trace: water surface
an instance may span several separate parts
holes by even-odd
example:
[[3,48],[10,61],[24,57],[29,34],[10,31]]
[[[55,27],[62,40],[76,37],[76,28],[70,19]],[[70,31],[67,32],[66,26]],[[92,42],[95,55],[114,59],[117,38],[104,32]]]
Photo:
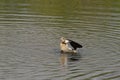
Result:
[[[119,80],[120,78],[120,0],[75,0],[63,1],[65,0],[28,0],[19,0],[21,1],[13,0],[1,0],[0,7],[0,80]],[[72,55],[64,54],[60,54],[59,43],[61,35],[62,36],[69,38],[76,41],[84,46],[83,51],[80,55],[80,57]],[[80,58],[77,60],[71,60],[71,57]]]

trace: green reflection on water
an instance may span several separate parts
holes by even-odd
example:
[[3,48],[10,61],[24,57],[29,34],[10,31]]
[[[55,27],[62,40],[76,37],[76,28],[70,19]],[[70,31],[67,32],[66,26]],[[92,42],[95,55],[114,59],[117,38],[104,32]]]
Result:
[[73,16],[73,12],[77,10],[81,10],[81,1],[79,0],[74,1],[72,0],[68,0],[70,1],[66,0],[65,1],[63,0],[48,0],[50,1],[46,0],[42,1],[41,0],[37,0],[35,1],[31,1],[32,7],[33,10],[39,12],[40,14],[53,15],[60,15],[64,16],[72,14]]
[[[25,7],[29,8],[32,12],[36,12],[38,14],[46,15],[65,16],[81,16],[76,14],[77,12],[81,13],[83,11],[90,11],[88,10],[92,11],[92,12],[97,14],[97,12],[120,12],[120,10],[110,10],[115,7],[120,8],[120,4],[117,3],[120,3],[120,0],[115,0],[117,1],[111,0],[1,0],[1,3],[0,4],[4,4],[2,5],[0,5],[0,8],[5,9],[5,8],[15,10],[22,7],[24,8]],[[29,4],[29,6],[25,6],[25,4]],[[101,8],[105,8],[106,9],[103,9]],[[110,8],[111,9],[108,9],[106,8]],[[10,4],[8,5],[5,4]],[[23,4],[21,5],[18,4]],[[93,8],[91,9],[88,8]]]
[[[31,9],[35,11],[36,12],[41,13],[39,14],[50,15],[58,15],[67,16],[65,15],[70,16],[70,15],[74,16],[77,14],[75,14],[77,11],[82,12],[84,10],[88,10],[89,8],[93,8],[95,9],[90,9],[90,11],[93,11],[95,13],[99,12],[100,10],[101,12],[101,8],[104,8],[106,9],[105,10],[102,10],[103,13],[103,11],[108,12],[112,10],[107,9],[106,8],[110,8],[118,7],[119,9],[120,5],[120,4],[117,4],[117,2],[120,2],[120,0],[116,2],[113,0],[68,0],[70,1],[66,0],[31,0],[29,1],[32,6],[31,5]],[[114,3],[116,4],[113,4]]]

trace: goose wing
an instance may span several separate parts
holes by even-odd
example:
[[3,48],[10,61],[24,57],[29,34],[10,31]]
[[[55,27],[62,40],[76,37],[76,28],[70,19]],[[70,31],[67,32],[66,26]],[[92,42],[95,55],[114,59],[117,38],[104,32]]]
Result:
[[66,44],[66,45],[69,50],[74,50],[74,49],[69,42]]
[[76,50],[78,48],[82,48],[83,46],[76,42],[71,40],[68,41],[70,41],[70,45]]

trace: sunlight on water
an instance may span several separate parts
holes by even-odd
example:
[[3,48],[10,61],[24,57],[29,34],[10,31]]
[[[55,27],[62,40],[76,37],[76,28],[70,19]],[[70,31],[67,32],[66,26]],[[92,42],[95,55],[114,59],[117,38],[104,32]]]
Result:
[[[73,0],[68,1],[58,0],[43,0],[45,1],[37,0],[24,0],[18,1],[14,0],[8,1],[1,0],[0,7],[0,65],[0,80],[119,80],[120,78],[120,48],[119,50],[120,44],[120,8],[119,10],[120,5],[120,1],[108,0],[77,0],[73,1]],[[82,51],[79,55],[65,54],[60,54],[59,44],[61,35],[78,42],[83,45]]]

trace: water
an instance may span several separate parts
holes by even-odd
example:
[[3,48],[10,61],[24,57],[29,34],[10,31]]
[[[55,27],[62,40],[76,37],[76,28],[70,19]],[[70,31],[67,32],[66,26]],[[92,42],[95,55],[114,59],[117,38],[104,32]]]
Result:
[[[0,5],[0,80],[120,80],[120,8],[119,10],[120,4],[120,0],[75,0],[71,0],[67,1],[61,0],[22,0],[19,1],[15,0],[1,0]],[[60,54],[59,43],[61,35],[62,36],[69,38],[78,42],[84,46],[83,51],[80,55],[80,57],[66,54]],[[78,58],[78,60],[71,60],[71,56],[73,58]]]

